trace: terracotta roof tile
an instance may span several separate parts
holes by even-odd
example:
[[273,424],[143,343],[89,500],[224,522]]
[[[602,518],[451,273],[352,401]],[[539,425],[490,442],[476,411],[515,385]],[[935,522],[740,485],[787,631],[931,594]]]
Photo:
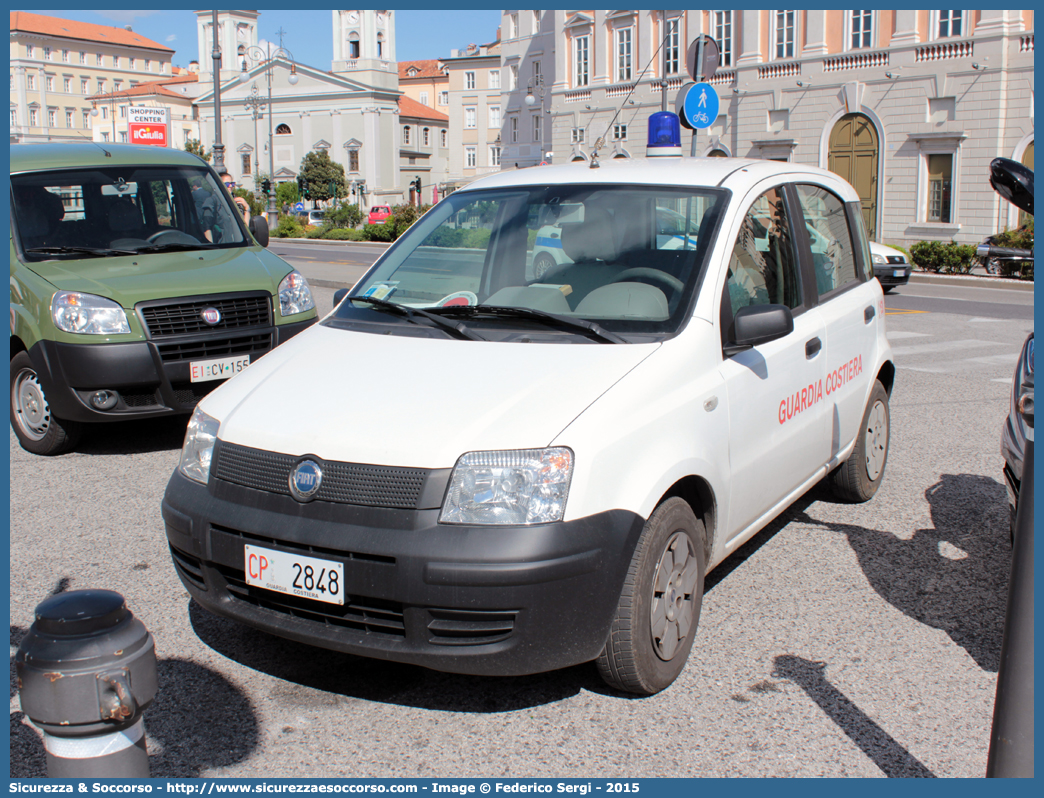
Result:
[[[445,75],[439,67],[441,62],[437,59],[432,59],[428,60],[422,60],[398,62],[399,79],[440,77]],[[416,69],[418,73],[411,76],[408,73],[411,68]]]
[[190,101],[194,98],[165,89],[165,84],[178,83],[180,81],[151,81],[145,83],[141,83],[127,89],[115,92],[93,95],[87,99],[94,100],[103,100],[125,98],[141,96],[155,96],[170,97]]
[[18,11],[12,11],[10,15],[10,30],[88,41],[98,42],[156,50],[173,54],[173,50],[141,35],[124,29]]
[[432,109],[420,103],[405,95],[401,95],[398,100],[400,117],[429,119],[428,120],[448,123],[448,116]]

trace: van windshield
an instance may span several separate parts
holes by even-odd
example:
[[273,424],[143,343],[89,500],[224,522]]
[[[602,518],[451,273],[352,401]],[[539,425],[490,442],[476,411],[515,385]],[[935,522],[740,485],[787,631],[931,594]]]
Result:
[[132,167],[122,166],[15,175],[11,176],[12,216],[22,249],[27,260],[68,259],[178,249],[220,248],[245,245],[250,240],[224,189],[207,169],[186,167]]
[[[351,294],[466,320],[469,327],[532,324],[532,314],[482,313],[485,308],[519,308],[591,322],[613,333],[674,333],[688,313],[728,195],[721,189],[599,184],[531,187],[453,193],[422,217],[396,243]],[[333,319],[359,319],[361,313],[373,314],[375,302],[342,302]]]

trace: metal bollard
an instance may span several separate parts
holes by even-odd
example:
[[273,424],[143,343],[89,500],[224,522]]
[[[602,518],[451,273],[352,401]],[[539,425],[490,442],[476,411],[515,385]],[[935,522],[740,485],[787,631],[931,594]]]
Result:
[[1019,495],[1008,600],[986,774],[987,778],[1032,778],[1034,774],[1034,569],[1033,487],[1034,471],[1033,415],[1033,373],[1029,372],[1023,385],[1019,408],[1027,425],[1027,432],[1022,479]]
[[142,714],[157,694],[157,669],[153,637],[139,620],[132,615],[120,593],[104,590],[80,590],[52,596],[37,606],[33,625],[19,647],[15,658],[22,711],[43,732],[49,778],[115,777],[145,778],[150,775]]

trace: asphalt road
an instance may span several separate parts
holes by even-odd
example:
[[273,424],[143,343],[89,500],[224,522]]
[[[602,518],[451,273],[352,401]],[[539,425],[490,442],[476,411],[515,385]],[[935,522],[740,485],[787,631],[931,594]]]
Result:
[[[11,654],[32,622],[34,606],[53,592],[90,587],[118,589],[156,638],[161,693],[145,716],[153,776],[339,776],[422,777],[905,776],[980,777],[985,771],[1010,561],[1006,505],[998,446],[1015,360],[1031,322],[1018,317],[1031,293],[1016,301],[983,292],[982,304],[1008,308],[995,316],[945,290],[924,298],[911,286],[888,297],[887,323],[899,370],[891,402],[892,440],[884,485],[872,502],[857,506],[836,504],[824,488],[815,488],[711,574],[692,658],[676,683],[659,695],[639,700],[608,691],[591,664],[521,679],[464,677],[356,658],[284,641],[209,615],[189,600],[170,564],[158,504],[178,458],[185,420],[93,428],[76,452],[51,460],[26,454],[11,435]],[[36,777],[46,774],[39,734],[23,721],[11,676],[11,776]],[[332,288],[316,289],[321,312],[331,308]],[[931,311],[932,302],[944,302],[958,312]],[[313,412],[304,396],[297,412]]]

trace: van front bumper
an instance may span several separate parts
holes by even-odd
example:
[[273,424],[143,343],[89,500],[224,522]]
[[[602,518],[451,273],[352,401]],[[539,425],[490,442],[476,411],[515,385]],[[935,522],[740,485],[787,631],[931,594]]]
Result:
[[[439,509],[397,510],[315,501],[302,505],[292,498],[219,481],[212,477],[207,487],[174,472],[161,507],[175,568],[192,598],[211,612],[294,641],[362,656],[419,665],[442,671],[480,675],[517,675],[544,672],[596,659],[608,636],[630,560],[645,521],[628,511],[614,510],[570,522],[514,527],[439,525]],[[244,570],[244,545],[342,563],[344,570],[344,606],[300,598],[247,585]]]

